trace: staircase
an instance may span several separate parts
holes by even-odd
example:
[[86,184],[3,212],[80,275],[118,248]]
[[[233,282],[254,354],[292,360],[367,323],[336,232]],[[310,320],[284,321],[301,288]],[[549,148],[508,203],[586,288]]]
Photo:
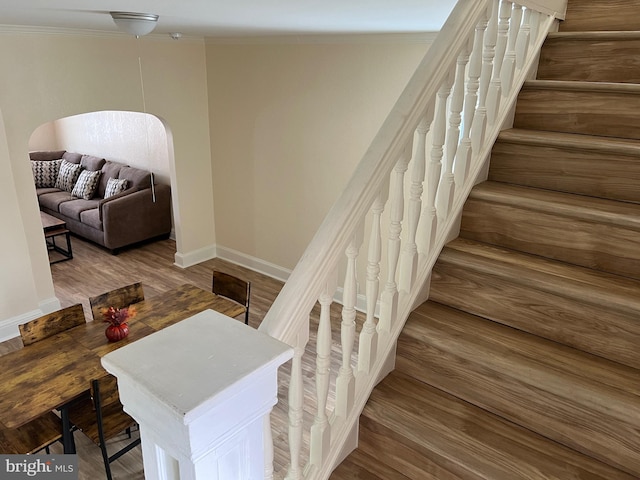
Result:
[[518,98],[513,128],[502,132],[493,148],[488,179],[473,189],[462,214],[460,236],[444,248],[433,270],[429,299],[412,313],[397,343],[396,369],[375,388],[360,418],[359,447],[333,472],[331,479],[507,479],[631,479],[640,477],[640,133],[640,9],[637,0],[570,0],[565,21],[546,41],[541,53],[537,79],[526,83]]

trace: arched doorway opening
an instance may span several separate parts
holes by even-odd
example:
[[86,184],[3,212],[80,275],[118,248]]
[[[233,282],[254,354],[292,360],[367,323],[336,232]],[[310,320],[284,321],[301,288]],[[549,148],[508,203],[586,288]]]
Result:
[[[137,170],[151,173],[158,194],[157,199],[165,201],[164,211],[169,212],[169,192],[172,188],[174,173],[171,133],[159,118],[146,113],[126,111],[98,111],[75,115],[54,120],[41,125],[32,132],[28,142],[28,152],[40,152],[63,151],[106,159],[105,169],[110,162],[128,166],[130,171]],[[73,232],[88,240],[102,243],[81,231],[68,227]],[[42,204],[43,195],[38,197],[42,212],[47,210]],[[171,236],[175,239],[173,223],[171,219]],[[60,203],[60,214],[65,213]],[[150,180],[146,174],[146,186]],[[166,188],[160,190],[160,184]],[[108,233],[105,227],[105,237]]]

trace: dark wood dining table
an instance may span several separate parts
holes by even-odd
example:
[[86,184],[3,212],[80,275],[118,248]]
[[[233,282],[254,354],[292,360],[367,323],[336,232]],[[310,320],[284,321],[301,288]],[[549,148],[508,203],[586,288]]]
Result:
[[63,422],[63,441],[65,453],[75,453],[75,447],[66,416],[66,405],[88,392],[91,380],[108,374],[100,364],[101,357],[112,351],[178,322],[207,309],[212,309],[233,318],[245,312],[245,307],[188,283],[159,295],[135,304],[136,315],[128,321],[130,333],[126,338],[117,342],[108,342],[104,332],[107,325],[100,321],[91,321],[7,354],[0,357],[0,423],[9,428],[18,427],[52,410],[60,410]]

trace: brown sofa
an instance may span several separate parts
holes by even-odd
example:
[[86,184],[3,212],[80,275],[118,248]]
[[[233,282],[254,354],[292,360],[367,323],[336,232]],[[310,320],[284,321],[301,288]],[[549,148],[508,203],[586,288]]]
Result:
[[[65,221],[69,230],[75,234],[99,244],[114,252],[123,247],[157,237],[168,237],[171,230],[171,194],[169,185],[154,184],[155,202],[153,196],[150,172],[98,157],[61,150],[30,152],[39,206],[42,211]],[[80,198],[69,191],[54,187],[52,182],[42,182],[42,175],[35,174],[37,168],[49,168],[49,164],[38,163],[56,161],[61,159],[81,166],[81,170],[100,171],[94,193],[88,198]],[[114,179],[126,179],[126,190],[104,199],[109,178]]]

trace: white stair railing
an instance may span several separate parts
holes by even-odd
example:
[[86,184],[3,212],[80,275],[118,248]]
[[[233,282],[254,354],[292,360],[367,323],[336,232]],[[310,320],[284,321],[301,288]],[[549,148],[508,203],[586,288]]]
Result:
[[[275,478],[304,479],[326,479],[341,458],[371,390],[393,362],[394,344],[412,308],[425,298],[431,269],[445,242],[454,234],[464,201],[485,166],[494,141],[513,108],[517,94],[533,68],[544,38],[564,14],[567,0],[460,0],[365,154],[344,191],[327,216],[262,323],[259,329],[295,348],[288,388],[289,466],[274,473]],[[332,323],[330,313],[339,273],[344,280],[341,319]],[[320,306],[320,320],[315,331],[310,331],[310,315],[317,302]],[[305,407],[317,409],[309,425],[303,423]],[[358,302],[358,277],[365,279],[364,301]],[[305,349],[311,335],[315,340],[315,353],[309,355]],[[337,368],[331,369],[331,352],[338,350]],[[305,404],[305,391],[316,394],[309,406]],[[311,372],[303,372],[305,363],[315,365]],[[356,316],[356,306],[360,306],[362,314]]]

